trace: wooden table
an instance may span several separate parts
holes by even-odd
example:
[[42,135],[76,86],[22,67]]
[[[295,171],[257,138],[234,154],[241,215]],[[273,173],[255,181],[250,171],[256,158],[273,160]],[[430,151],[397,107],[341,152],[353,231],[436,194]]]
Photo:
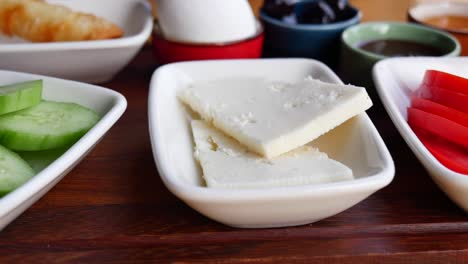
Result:
[[145,48],[132,63],[111,82],[103,85],[123,93],[128,100],[128,109],[122,118],[111,130],[94,151],[43,198],[0,233],[0,263],[74,262],[95,263],[122,262],[127,263],[205,262],[236,263],[280,262],[331,263],[461,263],[468,262],[468,224],[466,214],[452,203],[436,186],[399,135],[377,98],[373,98],[375,105],[369,113],[388,146],[395,160],[396,174],[394,181],[387,187],[347,211],[314,224],[289,228],[247,230],[227,227],[204,217],[173,196],[164,186],[157,173],[151,153],[147,122],[147,101],[149,80],[155,67],[150,49]]

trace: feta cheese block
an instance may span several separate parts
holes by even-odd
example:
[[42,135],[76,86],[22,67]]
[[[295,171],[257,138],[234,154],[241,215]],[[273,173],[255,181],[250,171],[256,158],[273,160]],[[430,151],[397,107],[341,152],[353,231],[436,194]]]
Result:
[[351,169],[337,161],[328,158],[326,154],[321,152],[316,148],[306,145],[270,160],[259,156],[249,151],[235,140],[227,136],[204,121],[194,120],[192,124],[192,130],[195,143],[195,156],[201,166],[204,178],[208,187],[219,188],[261,188],[316,184],[352,180],[353,174]]
[[179,93],[179,99],[188,105],[203,118],[225,133],[234,138],[250,150],[268,158],[272,158],[301,146],[313,140],[354,116],[363,112],[372,106],[372,102],[364,88],[350,85],[332,84],[309,78],[295,83],[273,82],[260,78],[250,78],[240,77],[238,78],[195,82]]

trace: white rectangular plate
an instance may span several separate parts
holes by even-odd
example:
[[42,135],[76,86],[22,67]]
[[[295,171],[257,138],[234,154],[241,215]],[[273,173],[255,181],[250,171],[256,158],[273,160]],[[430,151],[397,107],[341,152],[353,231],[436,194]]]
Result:
[[27,72],[93,83],[104,82],[109,80],[124,67],[125,67],[141,48],[151,34],[153,20],[150,7],[146,0],[79,0],[74,1],[62,0],[50,0],[47,2],[64,5],[74,10],[90,13],[105,18],[121,27],[126,34],[121,38],[108,40],[67,42],[43,43],[33,43],[25,41],[16,37],[10,38],[0,34],[0,69]]
[[168,189],[200,213],[225,224],[238,227],[274,227],[307,224],[334,215],[356,204],[374,192],[390,183],[394,175],[393,161],[379,134],[366,114],[361,114],[318,139],[315,144],[330,156],[352,168],[356,179],[351,181],[326,184],[277,188],[233,190],[214,189],[205,187],[200,172],[193,156],[193,142],[189,122],[190,118],[183,106],[177,99],[177,92],[187,87],[192,81],[209,80],[236,76],[261,77],[271,80],[286,81],[297,81],[309,76],[333,83],[341,83],[338,77],[325,65],[314,60],[300,59],[262,59],[260,60],[232,60],[189,62],[170,64],[159,68],[154,74],[151,82],[149,104],[149,117],[150,133],[154,157],[161,177]]
[[102,117],[98,123],[86,134],[62,155],[47,167],[40,172],[27,182],[12,192],[0,199],[0,230],[12,221],[41,197],[65,176],[95,145],[122,115],[126,108],[126,99],[120,94],[116,92],[102,87],[71,81],[36,75],[15,72],[3,71],[0,70],[0,86],[13,83],[32,80],[42,79],[44,83],[43,92],[44,99],[48,100],[77,103],[94,110]]
[[407,108],[410,104],[410,96],[419,86],[423,79],[425,71],[429,69],[444,71],[461,76],[468,77],[468,57],[452,58],[422,58],[396,58],[384,60],[376,64],[373,70],[373,75],[375,84],[380,97],[391,119],[404,139],[437,184],[453,201],[466,211],[468,211],[468,176],[450,170],[441,164],[426,148],[414,133],[407,122]]

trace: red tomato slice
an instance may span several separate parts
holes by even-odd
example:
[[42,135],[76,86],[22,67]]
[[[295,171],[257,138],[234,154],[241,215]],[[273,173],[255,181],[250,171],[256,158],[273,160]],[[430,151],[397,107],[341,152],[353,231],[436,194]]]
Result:
[[449,90],[436,87],[429,87],[423,84],[420,89],[416,91],[416,96],[421,98],[430,100],[457,110],[468,114],[468,94],[465,94]]
[[458,123],[459,124],[468,127],[468,114],[464,113],[438,103],[428,100],[416,97],[411,97],[411,107],[433,114],[443,117]]
[[468,128],[450,120],[415,108],[408,108],[408,122],[412,127],[416,127],[427,131],[433,134],[465,147],[468,147]]
[[427,70],[424,77],[423,81],[423,85],[430,87],[437,87],[441,89],[444,89],[456,92],[468,94],[468,79],[455,75],[435,70]]
[[468,174],[468,153],[467,149],[461,148],[445,140],[431,135],[427,132],[416,127],[412,127],[415,133],[424,145],[438,161],[448,168],[456,172],[464,174]]

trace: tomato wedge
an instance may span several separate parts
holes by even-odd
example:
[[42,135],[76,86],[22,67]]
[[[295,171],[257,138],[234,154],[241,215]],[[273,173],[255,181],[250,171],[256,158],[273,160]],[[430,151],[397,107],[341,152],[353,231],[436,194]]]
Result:
[[424,111],[414,108],[408,108],[408,122],[410,126],[420,128],[425,130],[450,141],[465,147],[468,147],[468,128],[453,121],[447,119]]
[[459,124],[468,127],[468,114],[458,111],[454,109],[432,101],[416,97],[411,97],[411,107],[433,114],[443,117],[458,123]]
[[464,174],[468,174],[468,150],[459,147],[443,139],[431,135],[427,132],[421,129],[415,128],[417,127],[412,127],[413,130],[418,137],[424,145],[438,161],[448,168],[456,172]]
[[435,87],[452,91],[462,93],[468,94],[468,79],[455,75],[435,70],[427,70],[424,77],[423,81],[423,85],[430,87]]
[[456,92],[449,90],[436,87],[429,87],[425,85],[422,85],[419,90],[416,91],[415,95],[421,98],[430,100],[438,103],[455,109],[464,113],[468,113],[468,94]]

